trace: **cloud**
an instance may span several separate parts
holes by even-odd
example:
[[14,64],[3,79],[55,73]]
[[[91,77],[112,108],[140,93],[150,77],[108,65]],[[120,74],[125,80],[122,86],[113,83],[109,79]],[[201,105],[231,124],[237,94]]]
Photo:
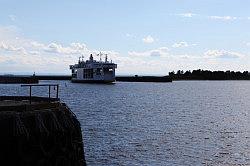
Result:
[[177,42],[179,43],[175,43],[171,46],[175,48],[184,47],[188,47],[189,46],[187,42]]
[[[58,42],[44,43],[30,39],[22,35],[17,28],[11,26],[7,27],[0,26],[0,69],[1,73],[8,72],[6,73],[14,72],[12,73],[19,72],[35,71],[38,73],[57,73],[70,74],[69,65],[74,64],[78,61],[78,57],[82,55],[86,56],[85,59],[88,58],[90,53],[93,53],[95,59],[99,59],[96,55],[100,50],[93,49],[89,49],[84,43],[75,42],[68,44],[62,44]],[[124,56],[117,52],[112,50],[101,50],[103,53],[108,54],[109,60],[113,59],[113,62],[118,63],[119,67],[118,71],[125,73],[131,72],[134,70],[140,70],[138,64],[142,65],[141,67],[145,65],[145,61],[139,58],[142,62],[134,62],[135,58]],[[133,65],[133,67],[128,69],[129,65]]]
[[75,52],[75,50],[70,48],[71,47],[64,47],[60,44],[54,43],[50,43],[49,45],[44,48],[44,51],[52,53],[68,54],[76,53]]
[[149,35],[142,39],[143,42],[148,44],[151,43],[155,42],[155,39],[151,36]]
[[28,52],[32,55],[39,55],[41,53],[38,51],[30,51]]
[[15,21],[16,20],[16,16],[14,15],[8,15],[8,17],[9,17],[11,21]]
[[31,46],[35,48],[45,48],[45,45],[42,43],[40,43],[36,41],[32,41],[31,43],[30,41]]
[[197,14],[191,13],[181,13],[176,15],[178,15],[178,16],[190,18],[196,15]]
[[19,52],[23,54],[27,54],[27,51],[22,47],[16,47],[12,45],[10,45],[6,43],[4,43],[3,40],[0,44],[0,50],[11,51],[15,52]]
[[127,34],[126,32],[125,37],[130,38],[135,38],[135,35],[128,33]]
[[35,55],[39,54],[39,50],[40,52],[42,51],[50,53],[63,54],[78,54],[80,55],[87,51],[86,45],[82,43],[71,43],[68,47],[64,47],[60,44],[55,43],[51,43],[47,45],[34,41],[30,43],[31,47],[29,47],[30,51],[28,51],[23,47],[18,47],[11,45],[7,44],[2,41],[0,44],[0,49],[3,50],[8,51],[19,52],[23,54],[27,54],[29,53]]
[[198,44],[190,44],[184,41],[180,41],[182,42],[177,42],[172,45],[173,48],[181,48],[193,46],[196,46]]
[[91,52],[96,52],[96,50],[89,50],[84,43],[72,43],[68,45],[64,46],[62,44],[53,42],[49,44],[39,42],[25,37],[19,33],[19,29],[13,26],[0,26],[0,71],[3,72],[29,71],[45,72],[56,73],[66,73],[70,72],[67,65],[73,64],[77,61],[78,57],[82,54],[88,54]]
[[42,43],[36,42],[38,41],[33,41],[30,43],[33,48],[39,49],[49,53],[53,53],[66,54],[82,54],[87,51],[87,48],[85,44],[83,43],[72,43],[68,46],[66,46],[66,47],[58,43],[53,42],[47,45]]
[[204,15],[196,14],[189,12],[190,13],[186,13],[174,14],[181,17],[191,18],[195,16],[199,16],[199,18],[204,19],[208,18],[207,19],[217,20],[228,21],[239,20],[250,19],[250,17],[243,17],[227,16],[222,16],[212,15],[208,16]]
[[230,21],[232,21],[238,19],[237,17],[231,16],[209,16],[210,19],[217,20]]
[[246,46],[250,47],[250,42],[248,42],[247,41]]
[[153,51],[150,53],[151,58],[152,57],[161,57],[162,55],[161,51],[157,50]]
[[71,43],[70,46],[72,49],[86,51],[87,49],[87,48],[86,44],[82,43]]
[[178,56],[183,59],[198,59],[202,57],[193,56],[186,54]]
[[232,59],[245,57],[245,55],[241,54],[241,53],[229,51],[223,50],[209,50],[204,53],[206,59],[207,58],[215,58],[228,59]]
[[133,57],[141,57],[139,58],[146,57],[168,57],[169,55],[169,49],[166,47],[160,47],[160,48],[147,51],[141,52],[131,51],[133,52],[128,52],[129,55]]
[[215,20],[220,21],[218,20],[223,21],[228,21],[243,20],[250,20],[250,16],[244,16],[242,17],[238,16],[222,15],[207,15],[197,14],[190,12],[185,12],[187,13],[171,14],[169,15],[173,16],[177,16],[187,18],[205,19]]
[[17,35],[18,32],[19,34],[20,29],[15,26],[1,26],[0,24],[0,41],[5,40],[7,40],[16,39]]

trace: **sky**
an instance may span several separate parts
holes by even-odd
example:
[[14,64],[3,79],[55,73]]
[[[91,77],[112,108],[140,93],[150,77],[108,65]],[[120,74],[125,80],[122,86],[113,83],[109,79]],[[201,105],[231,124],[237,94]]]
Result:
[[83,55],[87,59],[90,53],[96,54],[101,51],[108,54],[110,59],[118,64],[117,75],[167,75],[169,71],[203,69],[208,70],[230,70],[241,71],[250,70],[250,0],[152,0],[56,0],[52,1],[46,0],[39,1],[23,0],[0,0],[0,72],[5,74],[12,73],[16,74],[20,73],[53,74],[70,74],[69,65],[77,62],[79,57]]

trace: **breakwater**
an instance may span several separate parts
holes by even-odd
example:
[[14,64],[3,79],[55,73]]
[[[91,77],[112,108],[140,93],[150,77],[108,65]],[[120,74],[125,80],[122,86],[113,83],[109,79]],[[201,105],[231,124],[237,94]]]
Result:
[[[131,82],[172,82],[172,79],[168,76],[116,76],[116,81]],[[48,76],[34,76],[39,80],[71,80],[71,76],[66,75],[64,76],[55,76],[52,75]]]
[[71,80],[71,75],[36,75],[35,77],[39,80]]
[[116,77],[116,81],[132,82],[172,82],[172,79],[170,77],[166,76],[118,76],[120,77]]
[[38,83],[39,81],[39,79],[37,77],[33,76],[6,76],[2,75],[4,76],[0,76],[0,83],[4,84],[8,83],[9,84],[20,84],[22,83],[27,84]]
[[0,96],[0,129],[1,133],[0,142],[1,149],[0,150],[0,162],[11,166],[20,165],[26,165],[43,166],[48,165],[55,166],[60,165],[64,166],[74,165],[85,166],[84,152],[80,124],[75,116],[67,106],[66,104],[60,102],[58,98],[53,98],[22,96]]
[[[21,76],[14,76],[8,77],[4,76],[0,76],[0,83],[38,83],[39,80],[71,80],[71,76],[69,75],[38,75],[34,76],[25,76],[27,77]],[[116,81],[127,82],[172,82],[172,79],[168,76],[116,76]]]

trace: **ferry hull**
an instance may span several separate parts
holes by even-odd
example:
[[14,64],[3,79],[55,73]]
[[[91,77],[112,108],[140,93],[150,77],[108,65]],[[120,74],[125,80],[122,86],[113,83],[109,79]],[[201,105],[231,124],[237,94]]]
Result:
[[76,80],[72,79],[71,82],[74,83],[103,83],[101,84],[112,83],[116,81],[114,80]]

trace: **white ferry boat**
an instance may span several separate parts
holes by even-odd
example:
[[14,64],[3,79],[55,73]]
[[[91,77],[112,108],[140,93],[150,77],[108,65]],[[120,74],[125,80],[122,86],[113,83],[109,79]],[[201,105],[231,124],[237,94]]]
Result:
[[72,82],[87,83],[110,83],[115,81],[115,69],[117,68],[117,64],[113,63],[112,64],[112,59],[109,63],[108,58],[106,53],[105,57],[105,61],[101,61],[103,60],[101,58],[103,54],[101,52],[100,54],[96,54],[100,57],[100,60],[98,61],[94,60],[92,54],[90,54],[89,60],[84,61],[83,57],[81,58],[79,58],[78,64],[72,65],[70,65],[70,69],[72,70]]

